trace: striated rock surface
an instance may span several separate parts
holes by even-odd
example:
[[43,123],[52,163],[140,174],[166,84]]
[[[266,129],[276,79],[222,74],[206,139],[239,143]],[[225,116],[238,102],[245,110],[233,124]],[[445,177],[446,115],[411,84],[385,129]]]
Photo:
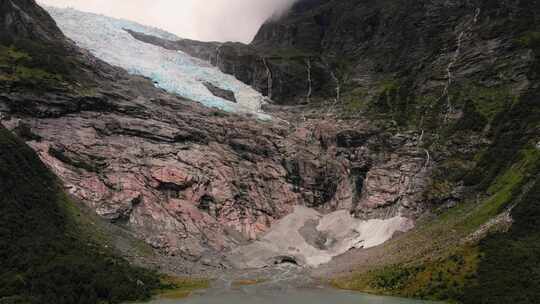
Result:
[[[323,229],[314,229],[312,221],[327,214],[354,215],[345,219],[355,226],[359,222],[399,220],[379,239],[386,240],[432,206],[450,205],[462,197],[463,173],[434,191],[435,172],[442,176],[457,166],[468,168],[475,165],[451,157],[456,154],[469,159],[491,142],[484,132],[491,130],[494,117],[504,112],[506,102],[529,89],[531,53],[528,46],[517,46],[506,25],[514,23],[504,15],[523,14],[523,4],[517,8],[505,3],[426,1],[401,6],[387,1],[300,1],[285,18],[265,24],[252,45],[205,43],[173,40],[129,31],[158,54],[181,50],[209,61],[282,104],[323,98],[330,103],[297,107],[267,107],[273,119],[260,122],[247,113],[235,114],[205,107],[157,88],[151,80],[114,68],[66,41],[49,16],[4,17],[11,32],[33,22],[48,30],[34,32],[45,40],[60,37],[63,42],[52,49],[70,55],[66,73],[48,66],[28,80],[15,69],[0,69],[0,110],[3,124],[23,137],[62,180],[69,191],[106,219],[135,231],[140,238],[171,255],[179,255],[194,260],[223,259],[223,254],[253,240],[263,239],[273,224],[290,215],[299,206],[312,208],[304,226],[295,228],[311,250],[320,250]],[[34,59],[49,60],[23,45],[34,36],[22,34],[7,53],[7,64],[35,64]],[[2,7],[9,7],[9,16],[18,11],[13,1],[3,0]],[[133,43],[141,44],[114,26],[114,33]],[[467,89],[472,97],[462,98],[460,92]],[[478,88],[499,88],[498,94]],[[339,247],[338,254],[357,245]],[[56,56],[55,66],[67,56]],[[271,250],[272,257],[285,251],[281,250]],[[416,28],[423,24],[430,24],[422,30]],[[340,229],[328,228],[338,235]]]
[[[126,225],[154,247],[195,260],[231,249],[246,240],[253,240],[269,229],[275,222],[292,212],[297,205],[304,205],[328,212],[344,209],[366,218],[380,217],[389,218],[401,214],[412,217],[422,212],[425,206],[416,198],[423,188],[429,167],[421,150],[417,148],[418,134],[393,135],[367,123],[311,118],[291,125],[278,119],[266,122],[206,108],[167,93],[156,87],[148,80],[109,66],[66,42],[55,47],[55,51],[73,50],[74,70],[85,71],[63,81],[54,82],[55,89],[44,94],[18,85],[19,77],[6,84],[9,89],[0,95],[0,106],[4,125],[20,133],[62,180],[69,192],[88,204],[100,215],[118,224]],[[44,21],[30,17],[19,25],[36,22],[53,31],[43,37],[63,37],[47,15]],[[21,36],[15,45],[21,52],[30,50],[17,46],[29,37]]]
[[[261,122],[247,115],[232,114],[204,107],[155,87],[152,81],[110,66],[66,41],[49,49],[60,54],[69,51],[71,55],[67,59],[73,73],[61,81],[53,73],[62,73],[47,65],[42,67],[50,78],[27,81],[20,75],[5,74],[0,82],[7,89],[0,94],[0,109],[4,125],[22,136],[64,183],[68,191],[105,218],[117,224],[126,226],[151,245],[171,255],[179,255],[192,260],[221,259],[222,253],[261,236],[276,222],[289,214],[299,205],[315,208],[324,213],[345,209],[363,218],[390,218],[400,215],[413,218],[426,208],[417,195],[425,187],[430,165],[426,166],[425,154],[417,147],[418,133],[394,134],[367,122],[339,120],[331,117],[314,116],[307,119],[298,113],[278,110],[271,113],[277,117],[271,121]],[[41,54],[24,47],[25,37],[15,41],[14,51],[39,60]],[[27,59],[12,64],[38,64]],[[294,124],[282,121],[279,116],[292,120]],[[52,19],[46,18],[44,25],[53,24]],[[44,93],[40,90],[49,86],[55,87]],[[380,179],[378,183],[370,183],[370,179]],[[57,28],[53,35],[62,36]]]
[[[319,209],[323,212],[346,209],[368,218],[382,215],[392,217],[400,213],[412,217],[424,209],[422,204],[407,206],[389,196],[380,206],[361,202],[369,202],[379,194],[363,193],[364,175],[380,165],[398,170],[398,163],[389,162],[389,156],[402,150],[415,156],[417,135],[409,134],[400,140],[376,127],[358,123],[312,118],[293,126],[278,119],[262,122],[249,117],[203,107],[157,88],[147,79],[127,74],[96,59],[91,55],[66,42],[50,47],[56,53],[71,52],[70,63],[74,73],[62,82],[53,77],[45,80],[35,79],[27,83],[21,75],[6,74],[1,82],[7,89],[0,94],[2,123],[22,136],[52,170],[61,178],[69,192],[84,202],[103,217],[117,224],[126,226],[151,245],[171,255],[179,255],[192,260],[220,259],[221,253],[260,236],[277,221],[292,212],[297,205],[305,205]],[[34,49],[24,47],[25,39],[18,39],[14,45],[14,52],[31,55],[33,59],[41,59]],[[45,73],[61,73],[52,67],[43,65]],[[412,157],[406,161],[415,166],[424,162]],[[23,66],[37,63],[22,60],[16,63]],[[40,90],[48,86],[55,87],[44,94]],[[396,184],[386,187],[402,189],[403,185]],[[40,80],[41,86],[28,86]]]
[[[235,114],[205,107],[155,87],[156,75],[133,72],[153,79],[135,76],[99,60],[64,37],[53,22],[33,1],[0,0],[0,126],[5,126],[27,142],[62,181],[69,192],[110,223],[113,241],[133,261],[176,274],[215,276],[230,289],[230,281],[272,277],[266,288],[302,280],[309,273],[322,277],[359,271],[343,287],[357,286],[358,278],[369,271],[367,286],[383,292],[459,300],[468,293],[473,304],[480,296],[501,300],[493,291],[502,286],[508,299],[536,298],[530,280],[518,282],[511,269],[534,270],[530,257],[537,257],[535,224],[540,144],[540,26],[538,1],[346,0],[300,0],[286,16],[266,22],[251,45],[179,41],[157,30],[154,37],[114,26],[113,34],[158,55],[148,72],[167,59],[180,58],[199,63],[187,68],[212,68],[212,85],[227,90],[221,79],[232,80],[207,64],[183,54],[179,50],[208,61],[279,102],[296,106],[265,104],[264,109],[273,118],[263,122],[254,119],[259,106]],[[146,257],[137,243],[125,244],[113,230],[135,235],[168,256]],[[97,51],[110,51],[108,60],[124,60],[138,49],[98,48],[104,35],[97,35]],[[389,268],[401,276],[390,290],[387,282]],[[316,271],[281,265],[290,263],[318,267]],[[226,92],[209,92],[202,84],[204,95],[212,98]],[[450,267],[451,276],[429,276]],[[174,87],[187,84],[172,76]],[[76,31],[79,19],[68,18]],[[19,272],[11,283],[20,286]],[[99,21],[88,24],[100,31]],[[417,221],[419,229],[407,234]]]
[[[367,122],[341,120],[319,114],[306,118],[294,111],[270,110],[276,119],[262,122],[247,115],[233,114],[205,107],[163,91],[147,79],[132,75],[99,61],[89,54],[66,42],[51,49],[56,52],[72,51],[73,76],[64,80],[48,79],[46,83],[56,87],[44,94],[36,87],[20,86],[21,75],[7,75],[1,83],[9,89],[0,94],[0,106],[3,124],[20,134],[64,182],[69,192],[86,203],[101,216],[117,224],[127,226],[147,242],[171,255],[180,255],[193,260],[219,257],[221,253],[262,235],[277,221],[290,213],[299,205],[315,208],[324,213],[345,209],[367,220],[375,217],[390,218],[401,215],[413,218],[426,208],[417,195],[424,188],[430,167],[422,150],[416,146],[419,138],[417,133],[397,134]],[[21,38],[14,46],[16,52],[34,52],[31,48],[22,48],[25,39]],[[382,180],[376,184],[369,183],[370,176]],[[288,123],[277,117],[284,117],[295,124]],[[393,178],[382,177],[390,171]],[[39,58],[39,54],[31,53],[31,58]],[[41,22],[53,24],[52,18]]]
[[[201,108],[153,89],[156,95],[152,98],[133,96],[121,101],[124,107],[105,111],[84,111],[49,116],[46,110],[33,116],[18,112],[11,97],[3,96],[3,105],[10,108],[9,119],[3,122],[12,130],[27,124],[38,139],[28,142],[63,181],[70,192],[88,204],[102,216],[118,223],[126,224],[151,244],[171,254],[181,254],[198,259],[208,253],[231,249],[244,240],[255,239],[275,222],[292,211],[296,205],[307,205],[325,211],[348,209],[365,218],[392,217],[398,214],[417,215],[425,208],[416,198],[426,176],[418,174],[425,162],[422,153],[399,142],[389,143],[394,137],[387,134],[375,135],[364,144],[350,148],[337,146],[335,124],[314,121],[295,130],[272,122],[266,123]],[[368,153],[371,149],[384,149],[384,154]],[[413,134],[403,142],[415,142]],[[408,181],[421,181],[410,187]],[[47,109],[50,105],[43,101],[42,108]]]

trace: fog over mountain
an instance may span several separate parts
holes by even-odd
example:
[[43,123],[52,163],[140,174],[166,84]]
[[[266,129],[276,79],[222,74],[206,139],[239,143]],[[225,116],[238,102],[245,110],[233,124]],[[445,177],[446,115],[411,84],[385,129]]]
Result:
[[233,41],[250,42],[259,27],[266,19],[287,9],[296,0],[159,0],[117,0],[113,1],[107,0],[40,0],[41,4],[75,8],[86,11],[104,14],[109,16],[128,19],[168,30],[182,37],[206,41]]

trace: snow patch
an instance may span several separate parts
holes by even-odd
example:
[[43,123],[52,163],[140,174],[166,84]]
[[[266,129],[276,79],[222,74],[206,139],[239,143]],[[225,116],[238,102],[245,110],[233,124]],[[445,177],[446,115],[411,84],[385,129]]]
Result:
[[[290,257],[300,265],[315,267],[327,263],[334,257],[342,254],[353,248],[368,248],[378,246],[389,240],[397,232],[406,232],[414,227],[413,221],[407,218],[399,216],[387,219],[374,219],[365,221],[354,218],[348,210],[341,210],[325,215],[307,207],[297,206],[294,212],[274,224],[269,231],[254,243],[236,248],[229,254],[228,258],[235,267],[242,268],[262,268],[268,266],[281,257]],[[299,231],[310,221],[317,221],[316,231],[326,240],[323,248],[315,248]]]

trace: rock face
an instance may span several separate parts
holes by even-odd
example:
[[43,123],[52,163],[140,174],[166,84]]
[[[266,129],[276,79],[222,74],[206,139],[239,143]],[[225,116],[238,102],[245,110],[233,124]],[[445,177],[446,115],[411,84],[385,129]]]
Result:
[[[289,13],[277,20],[271,20],[264,24],[250,45],[244,45],[236,43],[212,44],[191,43],[187,41],[169,44],[172,48],[182,50],[194,56],[208,60],[224,72],[232,75],[255,88],[278,103],[303,103],[315,97],[334,98],[346,97],[348,92],[354,98],[379,98],[381,92],[392,82],[398,82],[407,87],[411,99],[429,95],[432,99],[446,99],[447,95],[457,95],[461,87],[475,87],[484,91],[497,87],[506,86],[515,94],[523,93],[529,85],[525,76],[532,60],[529,46],[519,43],[521,37],[526,37],[537,24],[538,5],[533,2],[453,1],[375,1],[329,0],[321,1],[303,0],[296,3]],[[513,76],[500,78],[501,74]],[[450,103],[451,108],[459,106]]]
[[229,90],[223,89],[212,84],[213,83],[206,82],[204,83],[203,83],[208,90],[213,94],[216,96],[235,103],[237,102],[234,92],[233,92]]
[[46,11],[41,8],[32,0],[0,0],[0,39],[4,40],[23,39],[28,39],[42,42],[55,43],[61,42],[65,39],[54,22],[50,22],[50,18]]
[[[406,190],[404,180],[424,178],[413,169],[394,174],[395,179],[385,180],[389,185],[371,185],[363,180],[371,172],[376,175],[380,166],[388,170],[398,170],[403,165],[392,161],[392,155],[405,153],[410,167],[419,170],[424,162],[414,144],[418,137],[413,134],[397,137],[373,127],[347,122],[311,120],[294,127],[276,120],[263,123],[250,118],[209,109],[166,93],[145,79],[128,75],[122,70],[109,67],[70,45],[76,52],[77,60],[90,68],[78,85],[85,87],[74,89],[71,83],[60,84],[62,89],[41,95],[27,88],[21,89],[14,87],[0,96],[0,107],[7,127],[18,132],[63,181],[69,192],[88,204],[100,215],[116,223],[126,225],[150,244],[170,254],[179,254],[195,260],[234,248],[237,244],[257,237],[275,222],[293,211],[296,205],[307,205],[325,211],[347,209],[365,217],[384,216],[393,217],[399,212],[413,217],[424,209]],[[384,187],[388,194],[380,195],[378,187]],[[382,152],[369,153],[371,149]]]
[[180,50],[197,58],[207,61],[218,68],[223,72],[234,76],[238,79],[256,89],[264,95],[278,103],[291,103],[291,100],[304,102],[314,95],[316,90],[321,90],[324,83],[331,80],[331,74],[327,73],[326,65],[315,59],[317,56],[296,49],[276,50],[272,48],[268,50],[261,50],[249,45],[229,42],[225,43],[209,42],[202,42],[187,40],[172,41],[132,31],[129,31],[132,36],[139,40],[173,50]]
[[[390,170],[399,170],[404,162],[420,171],[424,162],[423,153],[416,148],[417,134],[395,136],[365,124],[314,119],[294,127],[276,120],[263,123],[250,118],[209,109],[166,93],[145,79],[128,75],[121,70],[95,64],[90,66],[100,70],[83,83],[85,89],[73,90],[69,83],[61,90],[42,95],[27,89],[21,90],[15,88],[1,95],[0,102],[5,125],[25,137],[29,144],[64,182],[69,192],[88,204],[102,216],[116,223],[126,225],[149,243],[171,254],[180,254],[193,260],[230,249],[247,240],[256,238],[278,220],[293,211],[295,205],[306,205],[328,211],[347,209],[367,218],[383,215],[391,217],[400,212],[412,216],[421,212],[424,207],[414,197],[422,182],[417,182],[408,194],[406,180],[424,178],[414,170],[399,173],[384,186],[394,191],[380,199],[377,189],[364,181],[365,176],[381,167]],[[94,60],[89,54],[79,53],[79,60],[84,63]],[[404,153],[399,163],[391,160]]]
[[[58,37],[57,50],[69,50],[75,63],[70,66],[74,76],[54,82],[54,89],[44,92],[37,90],[52,79],[31,78],[33,86],[19,87],[11,84],[25,75],[0,74],[0,87],[7,87],[0,94],[0,112],[3,124],[23,137],[63,181],[69,192],[85,202],[105,218],[131,229],[147,242],[167,253],[195,260],[218,257],[249,240],[260,238],[277,222],[293,212],[298,205],[316,209],[309,214],[353,214],[349,222],[413,218],[424,212],[434,200],[449,203],[460,198],[461,176],[451,190],[430,195],[434,171],[443,165],[451,167],[460,162],[444,163],[454,155],[472,155],[490,142],[482,132],[490,129],[493,119],[513,97],[530,89],[532,53],[526,43],[518,47],[514,38],[522,33],[514,14],[530,21],[535,18],[534,9],[521,2],[515,7],[508,2],[440,1],[301,1],[283,19],[265,24],[252,45],[204,43],[183,40],[175,42],[130,31],[133,37],[166,50],[180,50],[205,59],[283,104],[321,98],[331,100],[330,107],[268,108],[273,119],[261,123],[248,115],[233,114],[207,108],[159,89],[148,79],[131,75],[100,61],[66,41],[52,20],[31,1],[1,1],[5,28],[14,36],[16,49],[36,33],[47,39]],[[320,235],[307,223],[298,230],[308,245],[315,248],[321,244]],[[354,109],[366,105],[374,110],[353,119],[335,114],[335,108]],[[473,130],[444,142],[438,139],[455,131],[454,126]],[[401,229],[405,220],[380,239],[385,239]],[[441,129],[440,122],[454,122],[450,129]],[[39,56],[26,47],[30,58]],[[24,30],[30,24],[37,24],[34,30]]]
[[[423,167],[426,158],[414,145],[415,135],[396,137],[369,129],[371,136],[361,143],[359,138],[368,136],[361,133],[352,138],[353,145],[338,144],[336,137],[342,137],[334,124],[320,125],[318,120],[294,130],[272,122],[264,124],[253,120],[204,109],[153,89],[150,83],[138,82],[151,97],[138,95],[106,99],[112,104],[110,109],[97,111],[87,110],[48,115],[49,100],[41,100],[41,111],[32,116],[17,111],[16,104],[30,96],[3,96],[2,105],[10,109],[5,124],[12,129],[27,125],[36,139],[28,142],[65,183],[69,192],[86,202],[105,218],[128,225],[151,244],[168,252],[198,258],[212,252],[234,248],[236,243],[255,238],[265,231],[277,220],[291,212],[296,205],[306,205],[328,211],[348,209],[365,218],[390,217],[402,213],[412,217],[424,208],[416,198],[430,169]],[[120,85],[129,87],[132,78],[125,76]],[[64,103],[67,108],[76,101],[67,99]],[[112,97],[118,92],[101,92]],[[51,100],[58,100],[61,96],[52,96]],[[383,149],[380,154],[370,150]]]
[[[74,49],[81,64],[90,67],[87,78],[79,80],[84,89],[75,89],[68,83],[60,90],[41,95],[27,89],[21,90],[14,88],[1,96],[0,103],[6,126],[25,136],[29,144],[64,182],[70,193],[81,199],[107,219],[130,227],[149,243],[171,254],[179,254],[195,259],[233,248],[240,242],[256,238],[275,222],[293,211],[296,205],[305,205],[326,212],[345,209],[367,219],[377,217],[389,218],[401,214],[413,217],[425,209],[419,198],[431,169],[425,153],[417,147],[418,133],[393,135],[367,123],[314,118],[293,126],[275,120],[263,123],[244,117],[205,108],[165,93],[147,80],[127,75],[124,71],[109,67],[70,45]],[[43,21],[30,18],[30,21],[55,30],[48,37],[62,36],[50,18]]]

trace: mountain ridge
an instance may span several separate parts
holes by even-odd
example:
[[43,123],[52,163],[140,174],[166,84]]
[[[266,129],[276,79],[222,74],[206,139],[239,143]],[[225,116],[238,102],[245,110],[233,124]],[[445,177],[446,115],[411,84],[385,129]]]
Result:
[[[533,241],[539,236],[527,223],[535,218],[539,162],[540,122],[538,62],[539,47],[537,2],[448,1],[299,1],[291,14],[264,24],[252,45],[170,41],[131,31],[133,38],[170,50],[182,50],[215,65],[275,100],[264,108],[277,119],[266,122],[201,106],[155,87],[150,80],[111,66],[72,45],[54,30],[27,31],[37,22],[17,17],[24,26],[9,25],[9,31],[23,35],[12,35],[0,45],[0,76],[2,124],[22,138],[59,177],[70,192],[110,222],[124,226],[164,255],[179,257],[177,273],[218,275],[232,265],[223,252],[231,252],[269,232],[301,205],[328,215],[341,210],[363,220],[388,219],[399,214],[417,222],[410,232],[394,234],[388,242],[370,249],[355,248],[313,271],[314,276],[333,279],[334,286],[378,293],[473,303],[480,297],[486,303],[509,300],[532,304],[540,282],[533,272],[526,281],[496,264],[525,269],[537,267],[523,257],[539,256]],[[258,263],[264,266],[303,260],[292,248],[280,249]],[[57,54],[51,58],[40,56],[42,47],[23,40],[37,33],[52,42]],[[309,244],[332,239],[306,223],[296,234]],[[33,0],[17,6],[10,0],[0,0],[9,13],[35,9]],[[502,285],[507,296],[491,292]],[[497,242],[509,245],[510,249],[497,247]],[[44,28],[54,29],[49,18]],[[38,24],[46,22],[36,13]]]

